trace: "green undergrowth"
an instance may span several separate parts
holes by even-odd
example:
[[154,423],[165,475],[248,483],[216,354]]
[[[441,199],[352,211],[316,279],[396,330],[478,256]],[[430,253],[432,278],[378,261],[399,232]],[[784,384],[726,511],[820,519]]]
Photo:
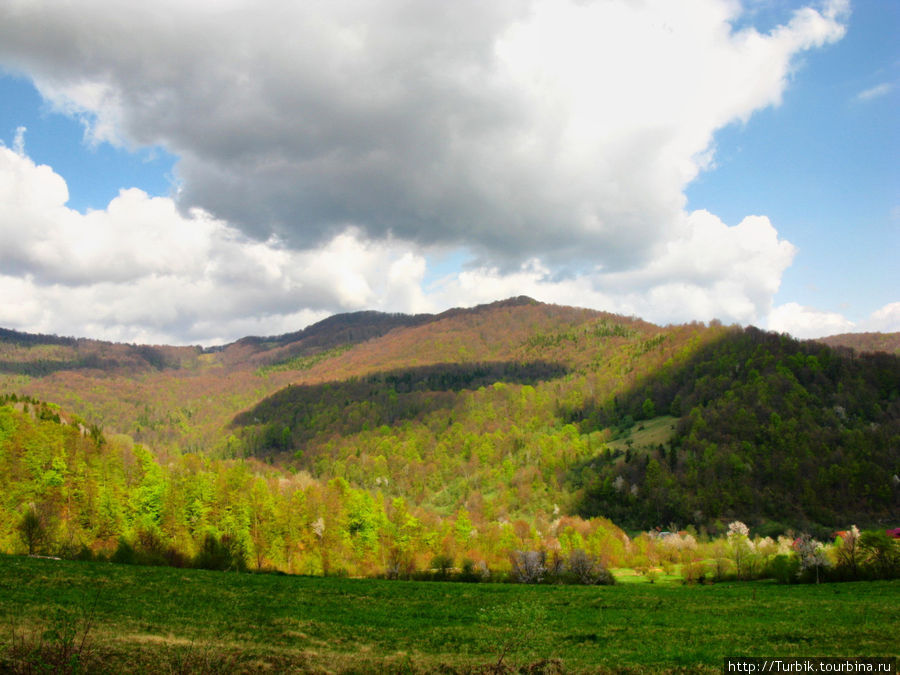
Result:
[[395,581],[225,573],[1,556],[0,561],[0,672],[53,672],[493,672],[599,672],[720,671],[725,656],[896,656],[900,581],[790,586],[754,582],[687,587],[666,583],[637,583],[606,587],[538,586]]

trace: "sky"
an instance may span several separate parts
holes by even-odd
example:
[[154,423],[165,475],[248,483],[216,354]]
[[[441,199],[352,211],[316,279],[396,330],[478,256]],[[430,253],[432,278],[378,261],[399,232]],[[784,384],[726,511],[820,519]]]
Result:
[[494,2],[413,0],[284,2],[276,0],[147,0],[141,3],[10,0],[0,6],[0,326],[17,330],[142,343],[218,345],[245,336],[291,332],[335,313],[353,311],[434,312],[517,296],[620,313],[662,324],[716,320],[812,337],[855,331],[900,331],[900,121],[900,4],[893,0],[498,0]]

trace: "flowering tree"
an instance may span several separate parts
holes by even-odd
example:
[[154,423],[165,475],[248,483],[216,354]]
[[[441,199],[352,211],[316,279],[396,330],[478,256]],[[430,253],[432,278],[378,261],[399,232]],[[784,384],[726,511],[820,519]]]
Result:
[[812,538],[809,534],[803,533],[794,541],[794,549],[798,556],[800,563],[800,568],[799,575],[809,570],[814,570],[817,584],[820,580],[820,569],[829,566],[830,562],[826,555],[825,549],[822,543]]
[[729,544],[736,567],[738,578],[742,578],[746,572],[748,559],[755,549],[753,542],[749,538],[749,529],[742,521],[733,521],[729,526],[727,535]]

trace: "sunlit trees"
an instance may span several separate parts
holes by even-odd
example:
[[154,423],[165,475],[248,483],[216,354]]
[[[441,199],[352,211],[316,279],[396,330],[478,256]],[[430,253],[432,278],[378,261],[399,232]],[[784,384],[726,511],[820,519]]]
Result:
[[727,535],[728,542],[735,565],[738,578],[745,578],[747,571],[748,560],[755,550],[755,546],[749,537],[749,529],[742,521],[734,521],[729,524]]

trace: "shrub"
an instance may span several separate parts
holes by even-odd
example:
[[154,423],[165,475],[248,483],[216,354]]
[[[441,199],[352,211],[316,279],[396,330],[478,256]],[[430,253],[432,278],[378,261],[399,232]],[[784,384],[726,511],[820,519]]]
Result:
[[461,564],[461,570],[457,578],[459,581],[468,582],[477,582],[481,580],[477,570],[475,561],[468,558],[464,558]]
[[565,579],[571,583],[590,585],[611,585],[615,583],[614,577],[603,564],[598,556],[588,553],[581,549],[576,549],[571,552],[566,563],[567,573]]
[[800,571],[800,564],[796,556],[783,554],[778,554],[767,565],[764,575],[775,580],[780,583],[784,584],[795,583],[798,579],[798,575]]
[[411,551],[404,550],[398,547],[391,547],[388,552],[385,568],[385,577],[388,579],[409,579],[416,573],[416,567],[414,557]]
[[451,556],[444,554],[437,554],[432,559],[429,566],[430,567],[433,578],[440,580],[448,580],[452,572],[454,564],[454,560]]
[[118,543],[116,550],[110,558],[110,561],[119,564],[136,564],[136,554],[134,549],[128,541],[124,537],[120,537]]
[[166,547],[157,531],[153,529],[142,529],[137,532],[134,545],[135,561],[138,564],[152,566],[165,566],[169,563],[166,558]]
[[33,503],[31,504],[24,513],[19,523],[18,528],[20,535],[28,550],[28,555],[34,555],[46,541],[47,537],[47,529],[44,516]]
[[888,579],[900,576],[900,545],[883,530],[866,530],[859,536],[859,547],[868,569],[876,578]]
[[220,539],[213,534],[209,533],[205,537],[203,545],[194,560],[194,567],[204,569],[226,571],[246,571],[246,557],[240,545],[226,535]]
[[544,552],[531,550],[532,551],[515,551],[510,554],[511,570],[511,575],[512,579],[520,583],[539,583],[543,578],[547,570],[546,565],[546,556]]

